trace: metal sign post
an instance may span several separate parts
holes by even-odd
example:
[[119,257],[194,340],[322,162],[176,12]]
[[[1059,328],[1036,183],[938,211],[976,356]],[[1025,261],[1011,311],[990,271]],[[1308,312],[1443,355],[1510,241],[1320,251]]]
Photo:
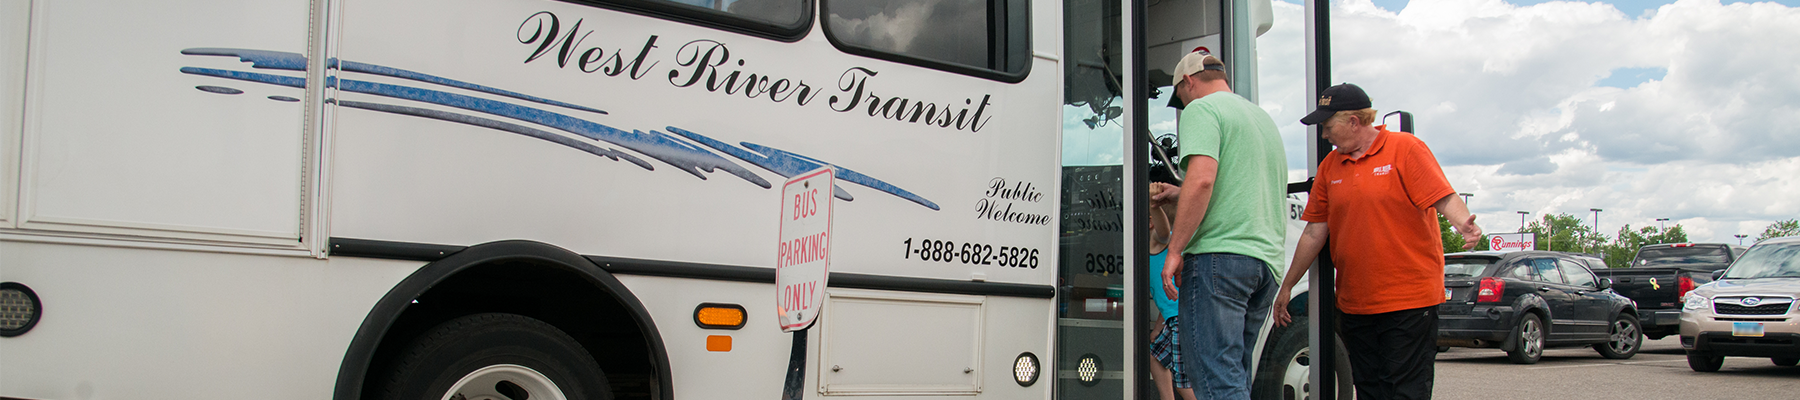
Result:
[[822,307],[829,274],[833,193],[836,172],[828,166],[792,177],[783,185],[776,264],[776,302],[777,320],[781,329],[794,335],[783,388],[782,400],[798,400],[802,398],[806,355],[807,330],[816,320]]

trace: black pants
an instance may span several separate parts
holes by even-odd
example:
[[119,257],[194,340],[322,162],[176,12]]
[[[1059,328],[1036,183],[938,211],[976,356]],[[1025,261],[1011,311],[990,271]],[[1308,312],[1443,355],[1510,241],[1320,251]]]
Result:
[[1437,305],[1428,307],[1369,315],[1341,314],[1341,335],[1349,355],[1357,400],[1420,399],[1431,399],[1433,388],[1437,332]]

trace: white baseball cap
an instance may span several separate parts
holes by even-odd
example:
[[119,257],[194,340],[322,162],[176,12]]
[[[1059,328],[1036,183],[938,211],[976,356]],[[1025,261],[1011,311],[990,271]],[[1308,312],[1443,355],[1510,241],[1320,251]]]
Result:
[[[1172,87],[1183,81],[1183,77],[1207,70],[1225,71],[1224,64],[1218,57],[1211,55],[1209,51],[1202,47],[1186,55],[1178,62],[1173,71]],[[1180,102],[1179,96],[1172,93],[1170,95],[1169,107],[1180,109],[1185,105]]]
[[1205,49],[1199,49],[1184,56],[1175,67],[1172,74],[1173,78],[1172,85],[1180,83],[1184,76],[1195,74],[1203,70],[1212,70],[1223,71],[1225,70],[1223,62],[1217,57],[1210,54]]

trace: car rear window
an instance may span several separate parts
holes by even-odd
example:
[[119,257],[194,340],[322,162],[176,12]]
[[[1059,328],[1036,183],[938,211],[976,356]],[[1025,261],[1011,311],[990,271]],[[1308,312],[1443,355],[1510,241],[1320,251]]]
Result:
[[1445,264],[1445,277],[1471,277],[1482,276],[1493,263],[1493,259],[1479,258],[1447,258]]
[[1721,247],[1674,247],[1641,249],[1633,266],[1647,266],[1677,264],[1717,263],[1726,263],[1731,261],[1725,248]]
[[1775,277],[1787,277],[1800,278],[1800,243],[1781,243],[1777,244],[1760,245],[1750,248],[1739,261],[1731,266],[1723,276],[1727,279],[1770,278]]

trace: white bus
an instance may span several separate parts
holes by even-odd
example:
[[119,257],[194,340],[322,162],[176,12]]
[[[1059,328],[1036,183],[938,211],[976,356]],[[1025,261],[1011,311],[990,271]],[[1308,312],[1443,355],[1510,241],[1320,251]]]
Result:
[[[0,397],[27,399],[634,399],[869,398],[1071,399],[1136,397],[1145,385],[1141,251],[1142,171],[1151,166],[1144,105],[1176,57],[1200,45],[1222,51],[1237,71],[1255,71],[1254,36],[1267,28],[1268,0],[1164,0],[1143,4],[1081,0],[441,0],[185,1],[3,0],[0,8],[0,289]],[[780,183],[824,165],[837,171],[830,277],[824,314],[797,339],[777,327],[773,303]],[[1303,329],[1270,333],[1259,369],[1259,392],[1305,391],[1306,335]],[[1254,92],[1254,74],[1234,73],[1239,91]]]

